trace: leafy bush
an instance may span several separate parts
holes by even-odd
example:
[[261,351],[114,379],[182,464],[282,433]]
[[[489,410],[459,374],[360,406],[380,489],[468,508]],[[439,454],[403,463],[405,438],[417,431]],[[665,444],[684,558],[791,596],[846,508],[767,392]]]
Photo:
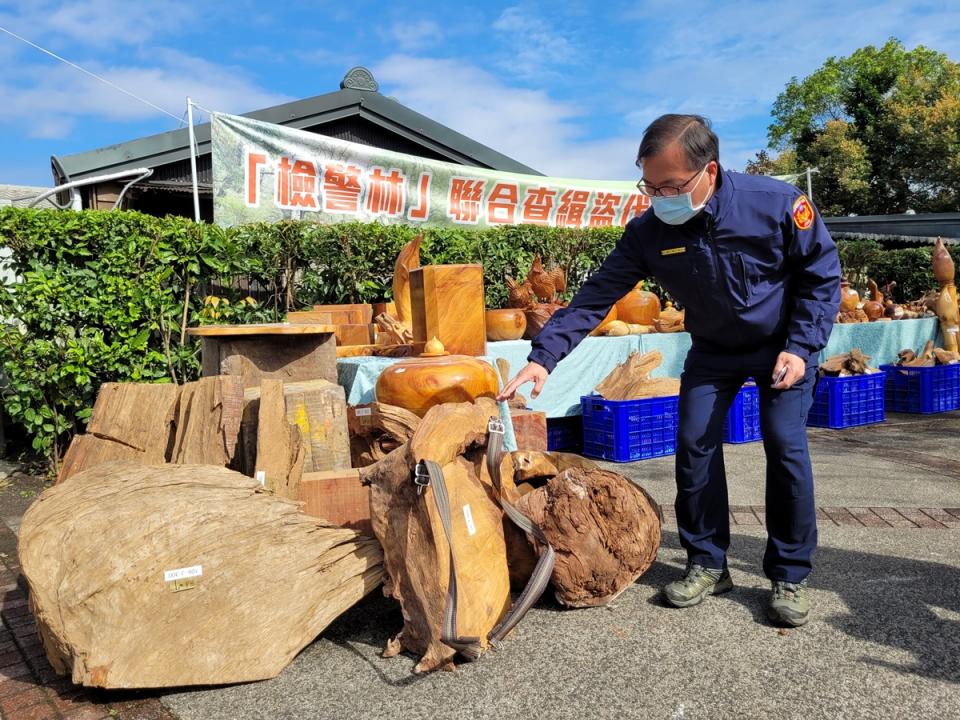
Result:
[[[321,303],[369,302],[389,299],[396,255],[420,231],[411,227],[353,223],[329,226],[289,221],[224,228],[173,217],[159,218],[132,212],[66,212],[5,208],[0,211],[0,243],[5,249],[4,269],[20,281],[8,280],[0,297],[0,312],[8,321],[0,327],[0,360],[5,378],[3,402],[8,419],[24,428],[35,452],[48,457],[55,468],[72,436],[83,429],[101,383],[109,381],[182,382],[199,377],[199,345],[186,334],[187,327],[200,324],[280,321],[287,311]],[[549,265],[562,264],[570,275],[568,298],[610,250],[622,231],[612,228],[575,231],[533,227],[507,227],[481,231],[444,228],[424,229],[423,263],[483,263],[489,307],[501,307],[506,300],[504,275],[524,276],[536,253]]]

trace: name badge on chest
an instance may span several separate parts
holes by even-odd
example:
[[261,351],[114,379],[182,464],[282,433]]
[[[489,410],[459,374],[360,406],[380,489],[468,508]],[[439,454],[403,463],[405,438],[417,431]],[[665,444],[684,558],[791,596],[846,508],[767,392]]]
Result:
[[686,247],[678,247],[674,248],[670,248],[661,250],[661,256],[670,256],[675,255],[682,254],[686,252]]

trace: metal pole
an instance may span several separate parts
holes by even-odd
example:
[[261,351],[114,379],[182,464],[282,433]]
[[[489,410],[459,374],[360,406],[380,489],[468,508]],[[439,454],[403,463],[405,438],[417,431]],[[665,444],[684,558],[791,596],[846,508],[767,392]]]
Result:
[[807,186],[807,195],[808,199],[812,201],[813,198],[812,193],[812,176],[811,169],[809,166],[806,170]]
[[188,133],[190,146],[190,155],[192,179],[194,214],[195,222],[200,222],[200,214],[198,182],[196,159],[193,114],[193,104],[191,98],[187,96]]

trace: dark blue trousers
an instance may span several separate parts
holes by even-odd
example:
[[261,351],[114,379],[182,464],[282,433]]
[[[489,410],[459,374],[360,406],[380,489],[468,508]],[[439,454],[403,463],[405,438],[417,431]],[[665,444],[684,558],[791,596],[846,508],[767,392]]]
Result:
[[712,352],[696,346],[688,354],[681,379],[678,441],[676,457],[677,498],[675,503],[680,540],[691,562],[713,570],[725,567],[730,538],[728,495],[722,446],[723,430],[729,408],[745,379],[755,377],[759,391],[761,427],[766,458],[766,519],[768,538],[763,563],[764,573],[772,580],[799,582],[809,574],[817,539],[814,487],[805,426],[816,382],[816,365],[808,366],[805,376],[787,391],[771,389],[772,370],[783,343],[777,343],[742,354]]

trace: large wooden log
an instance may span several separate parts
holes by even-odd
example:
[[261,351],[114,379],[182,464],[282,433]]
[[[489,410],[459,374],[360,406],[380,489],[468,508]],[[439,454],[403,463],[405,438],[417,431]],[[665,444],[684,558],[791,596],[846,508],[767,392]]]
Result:
[[518,500],[517,507],[541,529],[556,553],[556,562],[552,578],[556,598],[561,604],[572,607],[589,607],[607,604],[634,582],[654,561],[659,547],[661,519],[659,507],[643,489],[618,474],[594,468],[569,467],[541,487],[525,494]]
[[30,589],[30,603],[48,659],[56,672],[70,674],[74,683],[105,688],[148,688],[246,682],[274,677],[332,621],[377,586],[382,579],[382,553],[376,541],[300,513],[298,504],[262,492],[255,480],[221,467],[189,465],[143,466],[135,463],[115,462],[98,466],[44,492],[25,514],[20,531],[19,558]]
[[429,409],[410,441],[374,465],[361,469],[361,481],[370,485],[372,529],[385,550],[385,563],[390,580],[385,584],[385,593],[400,600],[405,624],[401,633],[388,644],[384,656],[391,656],[407,649],[420,659],[414,671],[421,672],[453,668],[454,650],[441,641],[441,627],[447,596],[450,550],[430,486],[420,492],[413,480],[413,470],[420,459],[432,460],[442,467],[450,497],[452,533],[460,599],[457,609],[458,630],[461,635],[478,637],[485,648],[487,635],[510,607],[510,591],[502,513],[484,463],[483,453],[489,417],[498,415],[495,402],[483,398],[475,403],[445,404]]
[[255,476],[266,489],[282,497],[294,500],[299,499],[299,486],[304,467],[305,446],[300,429],[287,420],[287,405],[282,381],[263,378],[259,403],[257,431],[257,454]]
[[168,456],[168,462],[179,464],[204,464],[228,466],[234,462],[238,443],[243,403],[243,381],[237,376],[218,376],[204,378],[181,386],[174,414],[174,433],[172,448]]

